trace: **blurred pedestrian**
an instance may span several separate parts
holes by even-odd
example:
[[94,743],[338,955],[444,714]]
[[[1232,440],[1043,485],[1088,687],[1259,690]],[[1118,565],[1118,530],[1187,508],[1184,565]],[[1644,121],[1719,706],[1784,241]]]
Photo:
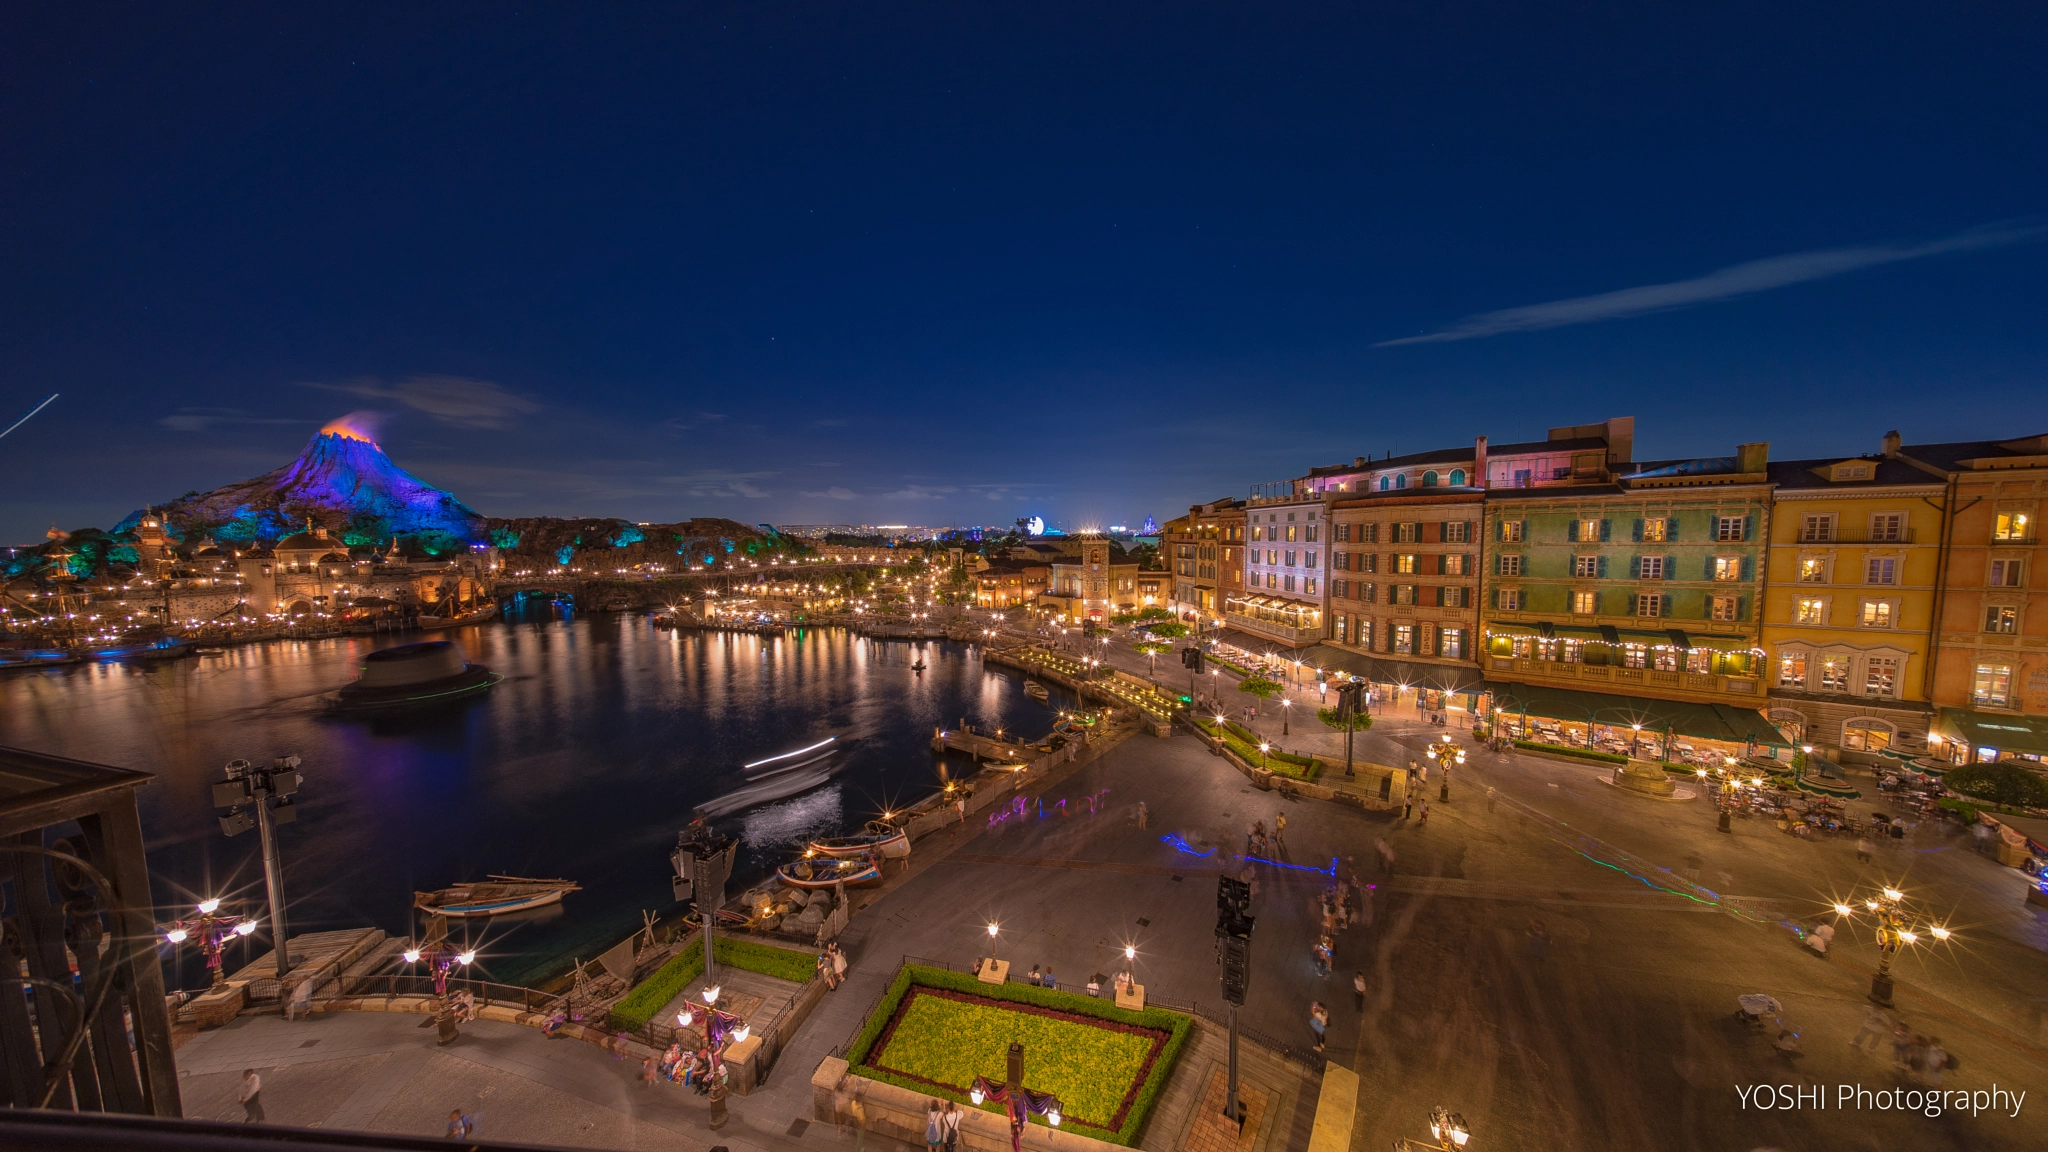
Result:
[[1310,1025],[1314,1039],[1313,1047],[1315,1052],[1322,1053],[1326,1046],[1326,1032],[1329,1016],[1326,1006],[1321,1001],[1312,1001],[1310,1016]]
[[1429,812],[1429,807],[1426,800],[1421,803],[1417,823],[1418,828],[1426,824],[1427,819]]
[[1488,811],[1491,812],[1495,810],[1496,796],[1496,789],[1490,785],[1486,794],[1486,806]]
[[1891,1020],[1886,1013],[1874,1005],[1866,1004],[1863,1007],[1864,1018],[1862,1027],[1850,1043],[1859,1050],[1874,1051],[1891,1031]]
[[1274,825],[1273,844],[1275,853],[1283,858],[1285,857],[1286,847],[1284,836],[1287,822],[1284,813],[1276,813]]
[[1148,808],[1146,802],[1140,800],[1137,806],[1137,824],[1141,831],[1147,829],[1148,825]]
[[1875,850],[1872,842],[1866,837],[1859,836],[1856,845],[1857,856],[1860,863],[1868,863],[1872,858]]
[[450,1114],[445,1135],[449,1139],[468,1139],[475,1131],[475,1122],[473,1118],[462,1113],[460,1109],[453,1109]]
[[245,1069],[237,1093],[237,1100],[245,1109],[245,1123],[263,1122],[265,1118],[260,1100],[261,1080],[254,1069]]
[[1943,1072],[1951,1062],[1950,1058],[1943,1047],[1939,1037],[1929,1037],[1923,1052],[1923,1075],[1926,1083],[1931,1087],[1939,1089],[1942,1083]]
[[1354,972],[1353,985],[1355,1009],[1362,1013],[1365,1007],[1366,989],[1366,981],[1362,970]]

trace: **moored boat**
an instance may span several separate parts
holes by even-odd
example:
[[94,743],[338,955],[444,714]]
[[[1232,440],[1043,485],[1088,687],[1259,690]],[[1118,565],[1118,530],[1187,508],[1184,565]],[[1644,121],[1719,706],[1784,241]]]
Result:
[[542,879],[493,875],[485,882],[458,885],[432,892],[415,892],[415,907],[430,914],[462,918],[489,916],[522,911],[559,903],[568,892],[580,890],[580,886],[565,879]]
[[1049,691],[1041,684],[1032,680],[1026,680],[1023,686],[1023,690],[1027,696],[1037,700],[1044,701],[1049,698]]
[[468,611],[445,616],[421,615],[416,618],[415,626],[423,630],[430,630],[468,625],[490,620],[498,614],[498,605],[493,601],[487,601]]
[[813,839],[808,841],[807,848],[822,855],[843,858],[859,857],[874,852],[885,858],[898,859],[910,855],[910,842],[906,830],[882,821],[870,821],[863,833],[849,836]]
[[502,679],[487,667],[467,662],[462,648],[451,640],[417,642],[373,651],[364,657],[359,678],[336,693],[333,704],[348,711],[378,710],[441,703],[484,692]]
[[881,878],[880,868],[873,858],[859,859],[826,858],[822,859],[802,859],[777,867],[777,877],[786,886],[809,890],[827,889],[839,884],[861,885],[879,882]]

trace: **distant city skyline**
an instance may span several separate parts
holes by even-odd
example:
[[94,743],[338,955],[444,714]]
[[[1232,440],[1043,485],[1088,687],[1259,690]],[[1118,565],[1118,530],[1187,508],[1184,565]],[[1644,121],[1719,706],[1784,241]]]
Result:
[[487,514],[788,522],[1133,524],[1353,458],[1540,437],[1549,426],[1636,416],[1638,460],[1714,455],[1763,439],[1778,459],[1870,452],[1888,429],[1921,443],[2048,432],[2048,159],[2037,146],[2048,28],[2039,9],[1861,8],[1853,18],[1765,6],[1563,13],[1498,3],[1475,10],[1179,8],[1168,14],[1091,7],[828,9],[293,9],[254,20],[151,9],[9,8],[0,141],[17,177],[0,184],[0,428],[62,394],[0,443],[0,542],[118,521],[139,507],[257,476],[290,460],[326,422],[352,414],[409,471]]

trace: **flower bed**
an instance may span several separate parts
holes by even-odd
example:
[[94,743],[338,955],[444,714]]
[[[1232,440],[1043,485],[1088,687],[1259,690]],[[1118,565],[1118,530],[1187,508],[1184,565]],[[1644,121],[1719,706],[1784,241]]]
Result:
[[[1013,1040],[1026,1046],[1026,1086],[1058,1096],[1063,1104],[1063,1126],[1077,1126],[1092,1137],[1135,1146],[1145,1119],[1165,1084],[1191,1025],[1190,1017],[1158,1009],[1130,1012],[1095,998],[1023,985],[983,985],[970,975],[908,964],[902,969],[846,1055],[857,1074],[972,1106],[967,1094],[977,1074],[999,1083],[1005,1078],[1007,1047]],[[1000,1113],[1002,1107],[991,1102],[983,1110]]]
[[[612,1027],[634,1032],[646,1025],[652,1016],[701,975],[704,969],[701,934],[616,1004],[611,1011]],[[815,975],[816,958],[814,954],[715,935],[715,954],[720,964],[802,984]]]
[[1258,751],[1258,735],[1230,721],[1219,727],[1213,719],[1197,715],[1190,718],[1198,727],[1211,737],[1221,737],[1227,746],[1249,764],[1262,765],[1277,774],[1311,783],[1321,775],[1321,764],[1312,757],[1305,757],[1274,750],[1263,754]]

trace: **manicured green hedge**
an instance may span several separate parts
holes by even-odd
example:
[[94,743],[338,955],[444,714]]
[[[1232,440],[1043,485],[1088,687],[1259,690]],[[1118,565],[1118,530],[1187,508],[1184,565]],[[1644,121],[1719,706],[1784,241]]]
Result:
[[[967,1097],[923,1082],[900,1077],[866,1064],[875,1043],[913,985],[962,992],[995,1000],[1027,1004],[1130,1025],[1166,1031],[1170,1034],[1118,1132],[1103,1132],[1096,1138],[1127,1146],[1136,1146],[1144,1123],[1165,1086],[1192,1027],[1192,1017],[1152,1007],[1138,1013],[1118,1008],[1112,1002],[1074,993],[1019,984],[985,985],[971,974],[905,964],[856,1037],[846,1055],[849,1065],[861,1076],[893,1084],[926,1095],[937,1095],[973,1107]],[[1000,1114],[1001,1106],[988,1102],[981,1110]],[[1043,1118],[1033,1117],[1031,1122],[1043,1124]]]
[[[611,1009],[612,1027],[637,1032],[662,1008],[704,972],[701,934],[634,989]],[[816,972],[815,954],[715,935],[715,954],[720,964],[798,983],[807,982]]]
[[1312,783],[1321,773],[1321,764],[1312,757],[1305,757],[1279,751],[1259,752],[1258,745],[1261,739],[1257,734],[1233,722],[1226,722],[1220,729],[1213,719],[1197,716],[1192,719],[1204,732],[1213,737],[1221,735],[1227,745],[1248,763],[1256,765],[1263,759],[1265,767],[1278,774]]
[[1517,748],[1536,752],[1569,756],[1598,762],[1616,764],[1626,764],[1628,757],[1570,746],[1554,745],[1536,741],[1516,740],[1514,743]]

